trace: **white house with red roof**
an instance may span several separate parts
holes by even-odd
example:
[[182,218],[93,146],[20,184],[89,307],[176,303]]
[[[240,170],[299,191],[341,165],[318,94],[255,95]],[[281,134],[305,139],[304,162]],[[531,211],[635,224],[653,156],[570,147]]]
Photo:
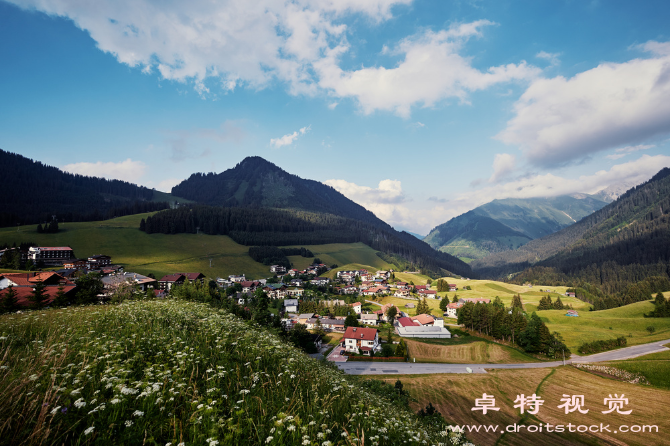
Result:
[[444,316],[455,318],[457,318],[457,312],[459,308],[463,307],[464,304],[461,302],[457,302],[455,303],[451,303],[447,305],[447,309],[444,313]]
[[362,311],[362,305],[360,302],[357,302],[350,304],[352,308],[356,314],[360,314]]
[[379,350],[379,339],[378,332],[375,328],[357,327],[347,327],[347,328],[343,336],[343,343],[347,352],[360,353],[369,355],[371,351],[375,351]]
[[438,298],[437,291],[433,290],[419,290],[418,292],[419,296],[429,298],[435,299]]

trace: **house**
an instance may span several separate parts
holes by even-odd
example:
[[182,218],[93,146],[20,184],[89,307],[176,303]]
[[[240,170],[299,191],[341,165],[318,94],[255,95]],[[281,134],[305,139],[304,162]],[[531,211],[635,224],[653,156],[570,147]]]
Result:
[[350,305],[356,314],[361,314],[362,308],[362,306],[360,302],[356,302],[351,304]]
[[395,285],[399,290],[409,290],[409,284],[406,282],[396,282]]
[[347,352],[360,353],[369,355],[371,351],[379,350],[379,340],[378,331],[372,328],[358,327],[347,327],[343,337],[343,342]]
[[380,315],[380,320],[387,322],[388,322],[386,315],[387,311],[390,307],[395,307],[396,309],[396,314],[400,316],[401,312],[398,308],[398,307],[393,304],[389,303],[386,304],[381,307],[381,310],[376,310],[378,311],[374,312]]
[[32,304],[30,300],[35,285],[40,282],[45,285],[45,295],[46,293],[45,306],[53,301],[61,288],[65,294],[65,296],[73,300],[76,289],[76,285],[71,281],[53,272],[40,272],[36,273],[8,273],[0,274],[0,301],[11,286],[16,295],[18,306],[28,307]]
[[409,289],[397,289],[394,294],[395,297],[406,298],[410,298],[411,296]]
[[317,286],[326,286],[330,283],[330,279],[329,278],[319,277],[315,277],[314,279],[310,280],[310,283]]
[[425,326],[399,325],[396,330],[401,337],[418,338],[451,338],[451,333],[447,329],[442,326],[429,325]]
[[422,326],[431,325],[435,324],[434,323],[434,319],[431,315],[426,314],[422,314],[411,317],[411,321],[412,320]]
[[245,274],[241,274],[243,275],[230,275],[228,278],[229,281],[233,283],[240,283],[244,281],[246,281]]
[[576,297],[576,293],[574,292],[567,292],[566,291],[565,296],[572,297]]
[[440,317],[435,317],[434,320],[433,326],[435,326],[444,327],[444,319]]
[[173,286],[178,286],[182,284],[186,281],[186,276],[180,273],[175,273],[173,274],[169,274],[164,276],[158,281],[159,289],[167,291],[171,290]]
[[429,298],[436,299],[438,298],[437,291],[433,290],[421,290],[418,292],[419,296]]
[[569,310],[566,312],[566,316],[573,317],[578,317],[579,315],[577,311],[575,310]]
[[443,315],[449,317],[456,318],[458,309],[465,305],[461,302],[457,302],[455,303],[451,303],[447,305],[447,309],[444,313]]
[[456,284],[448,284],[449,288],[449,291],[457,291],[458,289]]
[[286,293],[288,296],[295,297],[300,297],[304,294],[304,289],[296,287],[291,287],[287,289],[286,288]]
[[298,299],[285,299],[284,302],[284,306],[285,312],[290,313],[294,313],[298,311],[299,302]]
[[378,315],[373,313],[369,313],[365,314],[361,314],[360,317],[360,323],[367,325],[371,325],[376,326],[378,321]]
[[344,320],[335,318],[331,319],[332,318],[320,318],[322,327],[325,331],[345,332]]
[[314,317],[314,313],[306,313],[298,315],[297,322],[304,325],[307,325],[307,321],[312,318]]
[[288,275],[292,276],[290,277],[295,277],[300,272],[296,269],[291,269],[288,271]]
[[374,287],[366,289],[360,293],[366,296],[372,296],[381,295],[386,293],[386,289],[385,287],[381,287],[377,286],[379,287]]
[[86,261],[82,259],[72,259],[68,261],[63,263],[63,267],[64,269],[68,269],[81,270],[86,269],[87,265]]
[[417,285],[413,287],[416,293],[417,292],[424,291],[428,289],[428,286],[426,285]]
[[461,298],[460,297],[459,302],[464,304],[468,302],[471,302],[476,304],[479,303],[487,303],[487,304],[491,302],[491,300],[486,298]]
[[241,281],[242,291],[246,293],[248,292],[253,293],[254,293],[259,286],[261,286],[261,282],[257,281],[243,281],[242,283]]
[[398,327],[412,327],[417,326],[415,327],[422,326],[417,322],[408,317],[401,317],[396,320],[395,325]]
[[30,247],[27,254],[27,259],[31,260],[37,265],[40,261],[45,265],[60,265],[71,260],[71,259],[75,258],[72,248],[68,247]]
[[349,295],[358,293],[358,289],[356,286],[350,285],[351,286],[347,286],[340,288],[339,292],[340,294]]
[[304,281],[301,279],[293,279],[290,281],[290,285],[296,287],[300,287],[304,285]]
[[388,279],[391,277],[391,273],[389,271],[385,271],[381,270],[379,271],[377,271],[376,276],[382,279]]
[[143,292],[150,288],[158,288],[158,280],[139,274],[130,272],[123,273],[105,276],[101,279],[107,289],[113,289],[124,282],[136,285]]
[[325,300],[321,301],[322,304],[329,307],[340,306],[345,306],[346,304],[347,303],[343,300],[339,299],[334,299],[330,300]]
[[95,255],[88,258],[86,264],[87,269],[92,270],[99,270],[103,267],[111,264],[111,257],[106,255]]
[[285,269],[287,268],[281,265],[273,265],[270,267],[270,271],[273,273],[278,274],[285,274],[287,270]]

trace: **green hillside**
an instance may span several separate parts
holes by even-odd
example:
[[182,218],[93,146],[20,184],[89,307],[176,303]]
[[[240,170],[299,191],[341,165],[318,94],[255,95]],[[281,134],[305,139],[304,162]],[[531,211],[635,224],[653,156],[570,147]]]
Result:
[[[263,278],[270,275],[269,267],[253,260],[248,255],[248,246],[239,245],[227,236],[196,234],[146,234],[138,229],[140,220],[150,214],[139,214],[98,222],[64,223],[57,234],[38,234],[35,227],[22,227],[19,233],[15,228],[0,228],[0,245],[24,242],[33,242],[43,246],[71,246],[78,258],[98,254],[111,255],[114,263],[123,264],[127,270],[145,274],[153,273],[157,277],[177,271],[199,271],[212,278],[244,273],[250,278]],[[361,243],[306,246],[327,265],[337,264],[358,263],[384,268],[389,266],[379,258],[373,249]],[[298,267],[304,267],[313,262],[311,258],[292,256],[291,261]]]

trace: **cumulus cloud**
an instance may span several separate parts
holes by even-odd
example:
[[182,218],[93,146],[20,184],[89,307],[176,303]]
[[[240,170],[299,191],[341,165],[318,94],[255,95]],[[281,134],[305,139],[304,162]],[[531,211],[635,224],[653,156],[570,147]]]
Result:
[[99,161],[95,163],[84,162],[68,164],[62,167],[62,170],[75,174],[121,180],[136,183],[138,183],[140,178],[144,175],[146,168],[145,162],[139,161],[134,161],[129,158],[124,161],[116,163],[112,162],[103,162]]
[[500,181],[514,171],[516,164],[516,157],[513,155],[504,153],[495,155],[493,166],[494,171],[492,175],[489,179],[489,183],[496,183]]
[[194,0],[187,2],[157,2],[149,0],[102,0],[94,2],[83,2],[76,0],[9,0],[17,6],[71,19],[77,27],[88,32],[101,50],[111,54],[121,63],[140,68],[146,73],[157,71],[163,78],[182,82],[189,81],[200,96],[209,95],[211,88],[204,82],[211,79],[225,90],[232,90],[241,85],[262,88],[274,79],[286,82],[293,93],[309,93],[314,90],[314,82],[310,73],[310,63],[322,57],[323,50],[340,45],[346,46],[345,26],[336,22],[341,18],[353,14],[362,14],[376,22],[390,19],[393,6],[408,3],[412,0],[262,0],[251,2],[240,0],[217,2],[206,0]]
[[655,145],[639,145],[635,146],[629,146],[617,149],[616,149],[614,154],[607,155],[606,158],[615,160],[623,157],[629,154],[637,151],[650,149],[655,147]]
[[161,181],[157,184],[156,188],[157,190],[169,193],[171,192],[172,188],[183,181],[183,179],[173,178],[169,178]]
[[468,103],[468,93],[488,88],[496,84],[518,80],[532,79],[540,75],[540,70],[524,62],[493,67],[481,71],[473,67],[470,59],[459,53],[469,38],[481,36],[483,27],[493,25],[489,20],[480,20],[475,22],[451,26],[448,30],[436,31],[428,30],[402,40],[394,49],[384,48],[385,53],[403,56],[403,60],[394,68],[370,67],[349,71],[342,70],[337,63],[346,48],[339,46],[326,51],[326,57],[313,63],[319,78],[319,86],[328,90],[335,96],[355,98],[365,114],[378,110],[391,111],[402,117],[409,117],[412,106],[430,107],[443,100],[453,98],[462,103]]
[[379,182],[378,187],[374,188],[360,185],[339,179],[333,179],[323,182],[332,187],[353,201],[359,204],[372,212],[379,218],[393,226],[402,226],[407,227],[412,226],[412,213],[404,204],[407,200],[402,188],[401,182],[397,180],[386,179]]
[[531,163],[537,166],[551,167],[581,160],[593,153],[623,145],[639,145],[652,138],[670,132],[670,52],[668,43],[649,42],[643,46],[648,51],[652,52],[657,56],[646,59],[636,59],[623,63],[605,63],[569,78],[561,76],[549,79],[541,78],[534,80],[514,106],[515,115],[496,137],[507,144],[518,145]]
[[298,131],[293,132],[292,134],[288,134],[278,138],[272,138],[269,143],[276,148],[279,148],[283,146],[290,145],[300,136],[304,135],[306,133],[311,129],[311,125],[302,128]]

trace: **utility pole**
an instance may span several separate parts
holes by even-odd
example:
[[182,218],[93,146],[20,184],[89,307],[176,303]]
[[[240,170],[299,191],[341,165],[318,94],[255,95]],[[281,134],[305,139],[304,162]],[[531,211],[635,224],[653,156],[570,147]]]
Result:
[[565,360],[564,349],[562,350],[563,354],[563,364],[565,367]]

